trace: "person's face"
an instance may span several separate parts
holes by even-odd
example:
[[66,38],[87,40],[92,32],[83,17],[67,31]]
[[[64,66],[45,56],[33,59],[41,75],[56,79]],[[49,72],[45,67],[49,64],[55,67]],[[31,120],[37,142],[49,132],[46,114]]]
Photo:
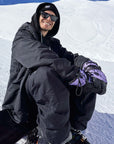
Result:
[[[56,22],[52,21],[50,16],[47,18],[43,18],[42,13],[39,18],[39,20],[40,28],[45,31],[48,31],[52,29],[55,23]],[[52,11],[48,10],[44,12],[47,13],[51,15],[54,15],[55,17],[55,13]]]

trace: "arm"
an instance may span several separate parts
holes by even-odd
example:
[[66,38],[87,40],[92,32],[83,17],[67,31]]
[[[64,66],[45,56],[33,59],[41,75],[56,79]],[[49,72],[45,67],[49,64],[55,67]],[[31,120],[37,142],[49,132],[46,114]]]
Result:
[[72,80],[70,84],[70,85],[74,85],[80,87],[81,87],[89,83],[89,84],[91,87],[93,91],[93,92],[101,94],[104,94],[106,91],[107,82],[106,78],[104,74],[101,70],[101,69],[96,63],[91,61],[90,59],[85,57],[81,55],[75,54],[72,53],[67,51],[66,49],[61,46],[60,41],[56,39],[52,39],[51,42],[51,47],[53,50],[54,51],[61,57],[63,57],[67,59],[71,62],[71,64],[76,66],[76,67],[80,69],[80,71],[76,73],[76,77],[73,82]]
[[[57,55],[56,55],[50,51],[49,50],[47,46],[43,44],[42,45],[40,41],[34,39],[34,38],[30,32],[24,29],[20,30],[19,30],[16,35],[13,43],[12,52],[12,56],[20,63],[25,67],[28,68],[32,68],[37,67],[43,65],[50,65],[52,61],[50,60],[52,59],[56,59],[57,57]],[[50,54],[50,58],[49,56]]]
[[74,64],[74,54],[72,52],[65,50],[67,49],[61,46],[63,45],[61,45],[59,40],[54,38],[52,38],[50,42],[50,45],[53,51],[54,51],[60,56],[58,57],[65,58],[71,62],[71,64]]
[[104,94],[106,93],[107,83],[107,79],[105,75],[102,71],[100,66],[95,62],[91,61],[90,59],[83,56],[76,55],[74,60],[74,64],[86,73],[88,80],[88,81],[91,85],[89,86],[93,86],[90,88],[94,90],[93,91],[99,94]]
[[30,68],[28,69],[34,68],[38,68],[40,66],[49,66],[53,67],[53,68],[62,78],[63,79],[69,82],[70,81],[76,77],[75,75],[76,71],[76,67],[72,65],[71,66],[71,62],[64,58],[60,58],[55,52],[49,50],[49,47],[41,43],[40,42],[40,41],[34,39],[34,38],[30,32],[24,29],[22,29],[17,32],[17,33],[13,43],[12,54],[13,58],[17,60],[22,65],[26,68]]

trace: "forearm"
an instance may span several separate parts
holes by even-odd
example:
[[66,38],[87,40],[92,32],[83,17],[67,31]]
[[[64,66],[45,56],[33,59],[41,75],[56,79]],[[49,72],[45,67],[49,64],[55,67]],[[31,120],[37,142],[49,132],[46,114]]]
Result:
[[76,74],[80,73],[79,72],[79,70],[76,66],[72,65],[70,61],[69,61],[65,58],[57,58],[57,59],[53,61],[52,65],[51,65],[54,69],[61,77],[62,79],[70,83],[70,82],[76,78]]

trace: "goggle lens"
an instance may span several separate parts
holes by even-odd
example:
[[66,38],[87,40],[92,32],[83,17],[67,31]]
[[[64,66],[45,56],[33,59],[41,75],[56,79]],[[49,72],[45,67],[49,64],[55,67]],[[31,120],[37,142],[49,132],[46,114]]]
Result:
[[50,20],[56,22],[58,18],[57,16],[52,15],[45,12],[41,11],[41,14],[43,18],[47,19],[49,17],[52,19]]

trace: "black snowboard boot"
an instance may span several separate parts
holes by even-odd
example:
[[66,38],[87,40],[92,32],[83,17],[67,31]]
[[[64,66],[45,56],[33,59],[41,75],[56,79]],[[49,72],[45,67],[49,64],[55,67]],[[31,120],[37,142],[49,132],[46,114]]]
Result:
[[90,144],[87,139],[81,132],[82,131],[76,130],[71,130],[72,134],[72,139],[68,142],[65,144]]
[[27,140],[25,144],[37,144],[38,142],[38,130],[39,129],[35,128],[31,131],[30,132],[27,137]]
[[[75,129],[71,130],[72,135],[72,139],[68,142],[65,144],[90,144],[87,139],[82,133],[81,135],[81,131],[77,130],[73,130]],[[35,129],[34,129],[28,134],[26,143],[24,144],[38,144],[38,138],[39,140],[38,131],[36,127]]]

